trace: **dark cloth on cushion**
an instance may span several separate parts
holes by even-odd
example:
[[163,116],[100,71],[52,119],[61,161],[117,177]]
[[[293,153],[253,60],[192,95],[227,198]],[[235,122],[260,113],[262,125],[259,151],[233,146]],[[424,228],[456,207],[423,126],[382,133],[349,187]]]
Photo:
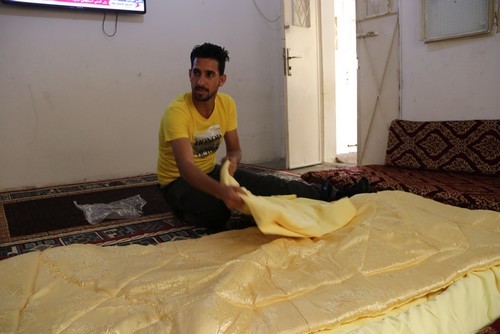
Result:
[[312,183],[320,183],[324,181],[331,183],[334,187],[341,188],[352,185],[363,177],[367,178],[373,191],[394,190],[400,190],[409,192],[447,204],[472,209],[482,209],[500,211],[500,177],[462,173],[427,170],[419,170],[379,165],[367,165],[346,168],[307,172],[301,175],[302,180]]

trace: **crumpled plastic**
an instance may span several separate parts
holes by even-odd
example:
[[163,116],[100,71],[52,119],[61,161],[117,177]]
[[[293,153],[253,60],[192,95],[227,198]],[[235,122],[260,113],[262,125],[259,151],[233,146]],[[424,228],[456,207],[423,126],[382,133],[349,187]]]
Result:
[[97,224],[106,219],[125,219],[138,217],[143,214],[142,209],[147,202],[139,195],[136,195],[125,199],[106,204],[102,203],[90,204],[85,204],[79,205],[75,200],[74,202],[75,206],[81,210],[82,210],[87,221],[91,224]]

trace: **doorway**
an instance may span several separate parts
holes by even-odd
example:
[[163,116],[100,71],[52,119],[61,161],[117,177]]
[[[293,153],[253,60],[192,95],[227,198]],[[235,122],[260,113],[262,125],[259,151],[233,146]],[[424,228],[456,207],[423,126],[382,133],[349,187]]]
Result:
[[356,45],[356,0],[342,0],[331,2],[326,2],[315,0],[283,0],[284,45],[285,81],[286,127],[286,168],[296,168],[324,163],[348,162],[354,165],[357,161],[357,68]]
[[[346,164],[357,164],[357,80],[358,66],[356,50],[356,0],[344,0],[342,1],[334,1],[335,47],[335,99],[336,121],[336,151],[335,162]],[[325,73],[325,75],[331,75],[331,73]]]
[[[308,167],[315,168],[321,166],[325,168],[357,163],[357,77],[358,65],[356,53],[356,0],[321,1],[317,0],[282,0],[283,12],[284,45],[283,52],[284,67],[286,118],[286,161],[275,161],[258,163],[263,166],[293,169]],[[316,95],[308,94],[309,101],[305,99],[305,92],[315,91]],[[311,15],[308,19],[301,19],[303,14]],[[311,78],[311,74],[318,75]]]
[[322,163],[337,165],[346,154],[351,157],[347,164],[383,164],[387,142],[387,133],[391,120],[400,118],[399,94],[400,90],[399,37],[399,2],[383,0],[348,0],[324,1],[310,0],[316,1],[320,40],[318,51],[320,59],[321,125],[322,134],[320,143],[322,147],[321,158]]

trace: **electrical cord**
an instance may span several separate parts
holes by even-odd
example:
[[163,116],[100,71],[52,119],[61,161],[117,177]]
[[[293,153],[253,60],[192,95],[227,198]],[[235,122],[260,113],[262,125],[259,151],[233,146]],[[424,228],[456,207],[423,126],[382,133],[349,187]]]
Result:
[[259,6],[256,2],[256,0],[253,0],[253,2],[256,8],[263,19],[268,22],[271,23],[278,21],[281,17],[281,15],[279,15],[274,19],[269,19],[264,15]]
[[115,18],[114,31],[112,34],[108,34],[105,29],[106,13],[105,11],[104,14],[102,24],[102,30],[105,35],[109,37],[113,37],[116,35],[117,31],[117,30],[118,12],[115,12]]

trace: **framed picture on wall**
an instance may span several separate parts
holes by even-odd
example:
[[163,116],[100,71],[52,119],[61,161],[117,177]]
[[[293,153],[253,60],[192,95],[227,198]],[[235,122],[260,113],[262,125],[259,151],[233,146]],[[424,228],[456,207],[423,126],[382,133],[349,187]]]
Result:
[[422,0],[423,26],[423,38],[424,42],[430,42],[454,38],[466,37],[475,35],[488,34],[492,31],[494,18],[494,0]]

